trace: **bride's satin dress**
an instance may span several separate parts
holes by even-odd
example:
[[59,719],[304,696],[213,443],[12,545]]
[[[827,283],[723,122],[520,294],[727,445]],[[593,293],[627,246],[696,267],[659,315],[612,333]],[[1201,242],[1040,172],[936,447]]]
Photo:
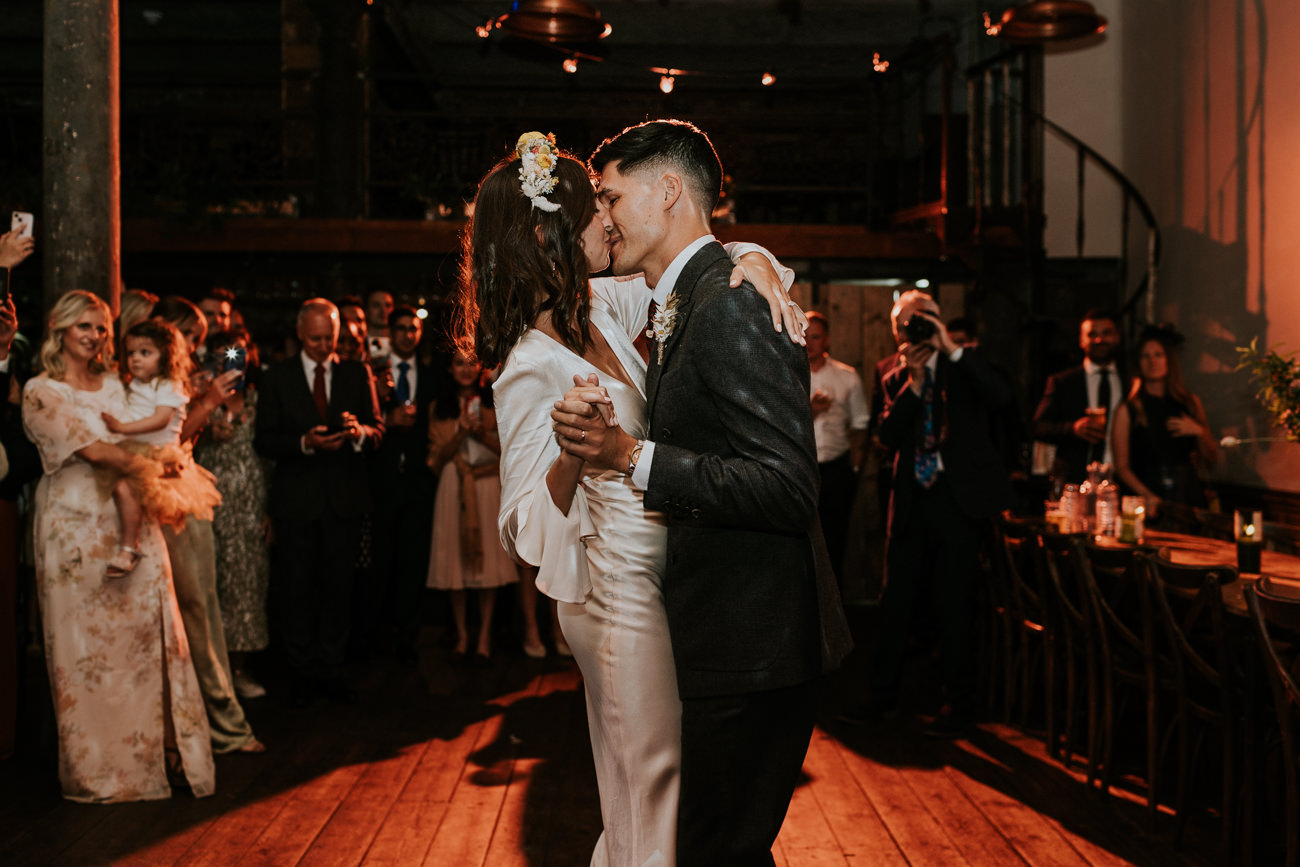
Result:
[[[571,389],[574,375],[593,371],[590,364],[538,330],[528,332],[511,352],[494,387],[502,449],[502,507],[499,524],[503,546],[519,559],[539,566],[538,588],[559,602],[560,624],[584,676],[589,724],[604,827],[591,860],[591,865],[669,865],[674,863],[680,763],[680,707],[662,590],[667,530],[660,514],[644,510],[641,494],[622,473],[608,472],[584,476],[567,517],[551,501],[544,477],[561,450],[554,440],[549,413],[555,400]],[[642,284],[594,280],[591,322],[612,346],[633,386],[602,375],[601,383],[610,393],[620,426],[634,437],[646,437],[645,366],[631,341],[645,321],[650,291]]]

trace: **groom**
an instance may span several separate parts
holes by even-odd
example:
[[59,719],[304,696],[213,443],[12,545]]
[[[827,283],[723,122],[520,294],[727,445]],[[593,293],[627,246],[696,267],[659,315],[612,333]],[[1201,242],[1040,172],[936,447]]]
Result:
[[595,467],[625,472],[644,493],[645,508],[665,513],[669,524],[664,594],[683,710],[681,784],[677,847],[678,865],[767,864],[800,772],[814,722],[823,671],[837,664],[851,645],[816,516],[819,475],[809,402],[809,369],[805,350],[772,328],[768,305],[748,285],[730,290],[731,262],[708,228],[721,186],[722,167],[708,138],[690,123],[662,119],[630,128],[599,146],[590,163],[601,176],[600,197],[608,213],[613,270],[620,275],[643,272],[659,305],[647,376],[648,439],[640,442],[616,427],[606,429],[588,403],[566,402],[553,415],[562,446]]

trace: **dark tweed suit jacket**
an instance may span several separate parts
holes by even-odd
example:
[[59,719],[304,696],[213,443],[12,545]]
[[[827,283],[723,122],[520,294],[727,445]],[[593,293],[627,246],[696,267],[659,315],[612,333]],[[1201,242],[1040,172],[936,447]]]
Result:
[[[366,459],[381,443],[383,431],[370,367],[354,361],[336,362],[332,373],[328,418],[321,419],[314,402],[300,356],[296,355],[273,366],[261,380],[253,446],[261,454],[276,461],[270,486],[269,515],[308,521],[326,514],[342,517],[359,517],[368,512],[370,503]],[[367,432],[361,453],[347,443],[337,451],[305,455],[301,449],[301,438],[309,429],[321,424],[336,425],[343,411],[352,412]]]
[[667,514],[669,522],[665,595],[680,692],[684,699],[768,690],[808,682],[843,659],[851,644],[816,513],[819,479],[808,394],[809,370],[805,351],[772,327],[767,303],[750,287],[728,288],[732,265],[721,245],[711,242],[690,259],[676,283],[677,317],[659,366],[653,347],[647,381],[649,439],[656,443],[644,505]]
[[[966,347],[957,363],[941,356],[937,363],[935,379],[936,399],[943,405],[939,412],[946,422],[947,436],[938,449],[944,465],[943,475],[951,486],[959,510],[972,521],[994,517],[1011,504],[1010,480],[991,438],[988,413],[1011,402],[1012,393],[1005,379],[989,366],[976,348]],[[905,365],[894,368],[883,380],[885,404],[880,431],[881,441],[895,452],[889,527],[889,538],[895,539],[907,525],[914,500],[920,488],[915,479],[915,454],[921,432],[922,399],[908,386],[909,372]]]

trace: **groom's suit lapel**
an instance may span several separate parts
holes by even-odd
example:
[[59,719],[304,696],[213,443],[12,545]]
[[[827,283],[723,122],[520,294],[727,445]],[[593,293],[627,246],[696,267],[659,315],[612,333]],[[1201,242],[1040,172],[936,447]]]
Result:
[[663,363],[659,362],[660,353],[658,345],[651,345],[647,376],[646,394],[650,420],[652,420],[659,382],[664,368],[669,364],[671,354],[681,338],[691,311],[695,289],[707,269],[719,258],[726,258],[726,253],[720,244],[713,242],[700,249],[687,263],[676,281],[673,293],[676,297],[676,316],[671,333],[663,347],[662,355]]

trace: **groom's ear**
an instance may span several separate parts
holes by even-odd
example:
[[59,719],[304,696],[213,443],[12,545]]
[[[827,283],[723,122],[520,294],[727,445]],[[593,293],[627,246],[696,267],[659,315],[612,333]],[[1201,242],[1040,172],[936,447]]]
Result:
[[661,175],[660,184],[663,195],[662,209],[666,211],[671,210],[677,203],[684,193],[684,185],[680,175],[670,171],[666,171]]

